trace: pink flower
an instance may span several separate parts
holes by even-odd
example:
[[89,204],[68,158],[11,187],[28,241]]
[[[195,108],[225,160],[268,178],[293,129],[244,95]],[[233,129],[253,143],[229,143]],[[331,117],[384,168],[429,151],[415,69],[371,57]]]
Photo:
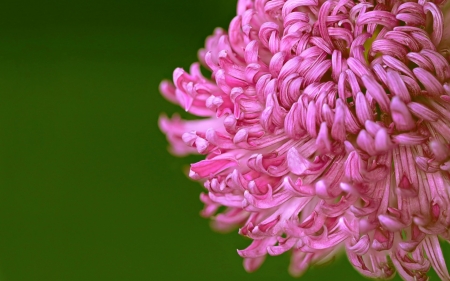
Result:
[[[237,252],[243,257],[246,270],[255,271],[268,255],[279,255],[289,250],[292,254],[290,273],[300,276],[310,265],[325,261],[343,248],[354,267],[363,275],[374,278],[389,278],[397,271],[404,280],[427,280],[426,273],[432,266],[442,280],[450,280],[438,239],[450,240],[450,84],[450,16],[445,14],[442,0],[380,0],[374,1],[328,0],[240,0],[237,7],[237,16],[231,21],[228,33],[219,28],[207,39],[205,48],[199,52],[200,61],[212,71],[211,79],[204,78],[197,63],[193,64],[189,73],[177,68],[173,76],[174,84],[163,82],[160,89],[167,99],[182,106],[187,111],[203,118],[193,121],[162,117],[159,125],[170,141],[174,154],[201,153],[206,159],[191,165],[190,177],[203,183],[207,192],[199,197],[206,205],[201,215],[212,218],[215,228],[225,231],[239,226],[239,233],[254,239],[250,246]],[[226,207],[224,212],[217,213],[220,206]]]

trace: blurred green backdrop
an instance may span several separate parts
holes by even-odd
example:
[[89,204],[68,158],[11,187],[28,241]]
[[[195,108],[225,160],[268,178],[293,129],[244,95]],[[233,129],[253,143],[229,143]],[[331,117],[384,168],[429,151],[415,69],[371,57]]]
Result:
[[[202,187],[186,178],[181,170],[195,158],[174,158],[167,151],[167,142],[157,127],[157,119],[161,112],[171,114],[181,109],[165,101],[158,92],[158,84],[163,79],[170,79],[174,68],[180,66],[186,68],[196,60],[197,51],[216,26],[226,27],[235,13],[235,0],[159,1],[128,0],[48,1],[5,1],[0,9],[0,279],[8,281],[129,280],[294,280],[287,274],[288,256],[269,258],[260,270],[251,274],[245,272],[235,249],[247,247],[249,241],[235,233],[223,235],[211,231],[207,221],[197,215],[202,206],[198,199]],[[326,267],[316,267],[307,272],[302,280],[362,280],[343,257]]]

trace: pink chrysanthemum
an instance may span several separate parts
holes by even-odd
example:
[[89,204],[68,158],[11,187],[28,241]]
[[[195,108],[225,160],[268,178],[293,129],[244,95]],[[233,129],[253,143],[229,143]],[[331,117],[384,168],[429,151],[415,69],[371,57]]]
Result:
[[[425,280],[431,265],[442,280],[450,280],[438,239],[450,240],[450,84],[449,48],[450,42],[450,17],[446,15],[442,0],[364,0],[239,0],[236,17],[231,21],[228,33],[219,28],[207,39],[205,48],[199,52],[200,61],[212,71],[211,80],[203,77],[198,64],[193,64],[189,73],[177,68],[173,76],[174,85],[164,81],[159,88],[167,99],[181,105],[186,111],[204,118],[193,121],[162,117],[159,125],[171,143],[175,154],[199,153],[206,155],[206,159],[191,165],[190,177],[203,183],[208,192],[200,197],[206,206],[201,215],[212,218],[216,229],[225,230],[240,226],[239,233],[254,239],[249,248],[237,251],[244,259],[244,266],[249,272],[257,269],[267,255],[279,255],[287,251],[292,253],[290,272],[294,275],[301,275],[309,265],[326,260],[344,248],[350,261],[362,275],[375,278],[390,278],[396,271],[406,280]],[[217,215],[220,206],[227,208]]]

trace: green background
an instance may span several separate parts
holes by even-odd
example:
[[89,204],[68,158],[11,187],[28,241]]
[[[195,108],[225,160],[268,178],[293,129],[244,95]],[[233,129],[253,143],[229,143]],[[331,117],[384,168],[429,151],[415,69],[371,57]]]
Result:
[[[182,110],[166,101],[159,95],[158,84],[163,79],[170,79],[175,67],[187,67],[196,60],[197,51],[216,26],[226,27],[235,13],[235,0],[160,1],[127,0],[117,1],[79,1],[3,1],[0,7],[0,279],[8,281],[129,280],[292,280],[287,271],[289,255],[268,258],[260,270],[251,274],[245,272],[235,249],[245,247],[251,242],[234,232],[226,235],[213,232],[209,227],[209,222],[198,215],[202,205],[198,199],[202,186],[186,178],[182,170],[197,157],[176,158],[167,153],[167,142],[156,125],[161,111],[170,114]],[[329,266],[316,267],[308,271],[302,280],[362,280],[343,257]]]

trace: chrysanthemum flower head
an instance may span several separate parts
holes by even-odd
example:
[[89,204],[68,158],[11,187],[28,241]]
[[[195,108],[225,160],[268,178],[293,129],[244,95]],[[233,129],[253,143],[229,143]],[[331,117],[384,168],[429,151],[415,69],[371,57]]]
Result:
[[[175,154],[199,153],[206,155],[204,160],[191,165],[190,177],[203,183],[207,191],[199,197],[206,205],[201,215],[212,218],[214,227],[222,231],[239,227],[239,233],[254,240],[248,247],[237,252],[244,258],[244,267],[249,271],[257,270],[267,255],[279,255],[287,251],[292,254],[290,271],[294,275],[301,275],[310,265],[327,260],[344,248],[353,267],[365,276],[388,279],[397,272],[404,280],[426,280],[428,271],[432,266],[442,280],[450,280],[438,239],[450,241],[450,65],[450,16],[441,0],[327,0],[239,0],[237,8],[237,16],[231,21],[228,32],[218,28],[206,41],[206,47],[199,52],[200,62],[212,71],[211,79],[203,77],[198,63],[193,64],[189,73],[181,69],[174,70],[173,83],[163,82],[160,89],[167,99],[182,106],[187,111],[202,118],[192,121],[162,117],[159,126],[167,136]],[[224,212],[217,213],[220,206],[226,207]]]

